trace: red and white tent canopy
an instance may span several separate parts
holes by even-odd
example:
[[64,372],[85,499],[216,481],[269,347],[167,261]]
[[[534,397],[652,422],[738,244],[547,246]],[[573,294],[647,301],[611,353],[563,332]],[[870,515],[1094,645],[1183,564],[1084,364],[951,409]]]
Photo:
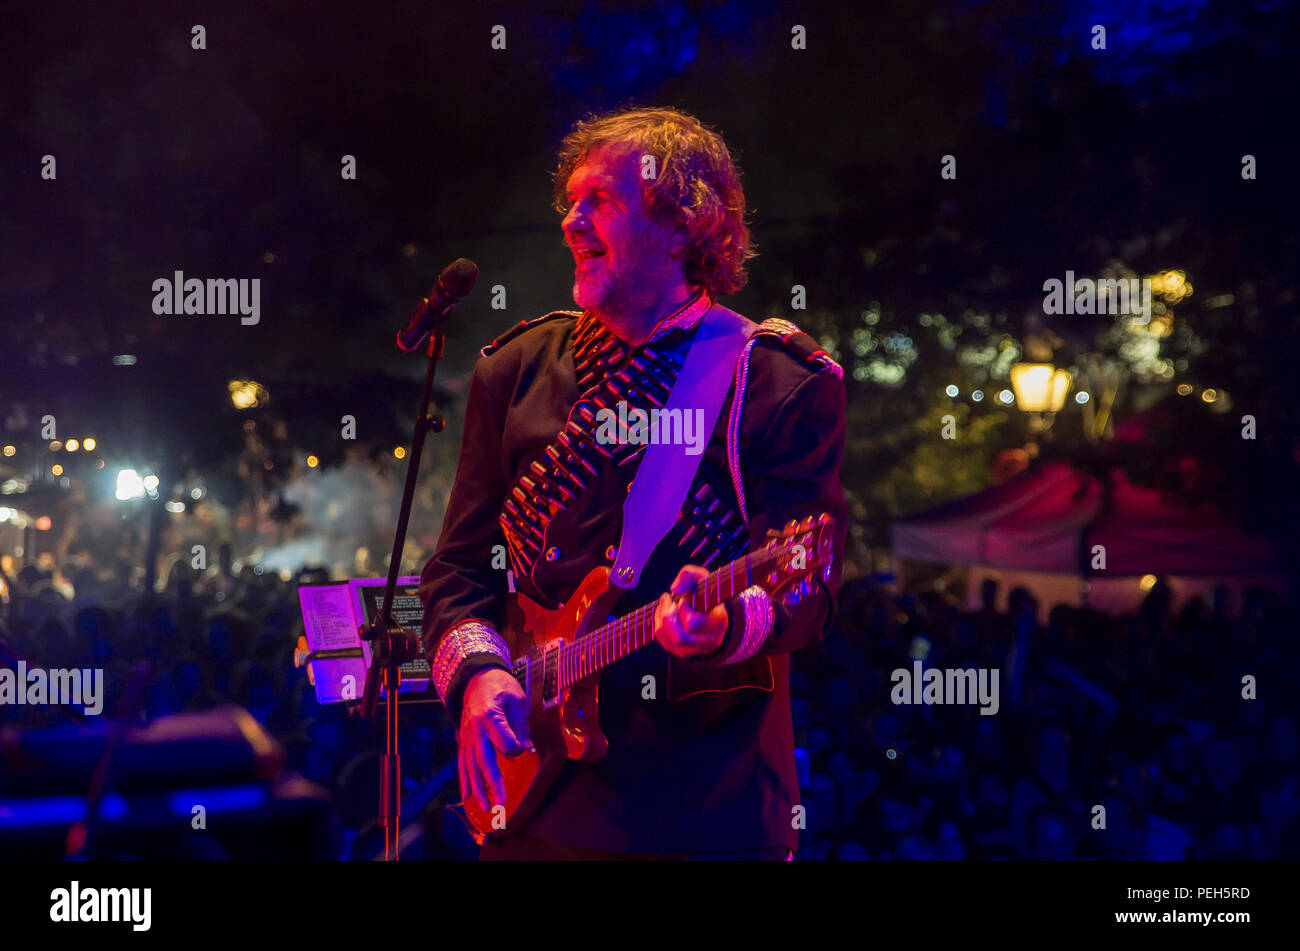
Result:
[[897,557],[927,562],[976,565],[999,569],[1087,576],[1094,546],[1105,546],[1105,576],[1175,575],[1219,577],[1265,573],[1277,569],[1276,546],[1266,538],[1246,532],[1209,502],[1193,507],[1128,481],[1117,469],[1103,480],[1061,462],[1039,466],[995,487],[926,512],[899,519],[892,526],[892,548]]

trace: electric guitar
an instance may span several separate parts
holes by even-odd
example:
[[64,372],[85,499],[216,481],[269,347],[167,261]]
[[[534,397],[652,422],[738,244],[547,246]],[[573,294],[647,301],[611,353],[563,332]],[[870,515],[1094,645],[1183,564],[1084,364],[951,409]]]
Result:
[[[653,639],[655,604],[644,606],[620,618],[608,620],[608,610],[626,591],[610,583],[610,567],[600,566],[589,572],[567,603],[550,611],[522,595],[516,594],[507,612],[507,641],[527,646],[512,663],[512,673],[528,697],[530,737],[537,751],[497,757],[506,793],[505,802],[485,812],[472,795],[459,804],[476,840],[529,821],[566,760],[598,761],[609,748],[598,722],[598,688],[601,670],[649,644]],[[834,523],[828,513],[787,523],[781,532],[770,531],[765,545],[707,575],[686,595],[693,610],[703,614],[754,584],[764,588],[772,599],[791,606],[814,591],[813,575],[829,580],[833,561]]]

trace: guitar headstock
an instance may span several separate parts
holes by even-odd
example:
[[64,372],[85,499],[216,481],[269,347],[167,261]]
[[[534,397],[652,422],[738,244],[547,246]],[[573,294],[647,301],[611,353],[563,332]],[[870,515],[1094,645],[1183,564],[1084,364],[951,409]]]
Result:
[[763,550],[774,557],[760,579],[773,601],[781,598],[787,606],[792,606],[815,590],[814,576],[825,582],[830,579],[834,560],[834,521],[827,512],[816,515],[789,521],[780,531],[770,530]]

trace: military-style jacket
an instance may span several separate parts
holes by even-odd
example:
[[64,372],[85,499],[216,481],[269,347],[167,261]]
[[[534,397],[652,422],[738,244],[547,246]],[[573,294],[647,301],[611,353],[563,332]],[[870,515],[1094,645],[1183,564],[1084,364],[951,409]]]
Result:
[[[845,440],[845,395],[840,368],[809,337],[788,321],[766,321],[741,353],[733,383],[679,518],[647,562],[639,584],[615,605],[618,616],[658,599],[686,563],[714,569],[763,544],[768,528],[779,529],[790,519],[826,512],[836,520],[833,574],[793,607],[745,592],[728,602],[729,632],[717,653],[687,662],[672,657],[655,642],[607,668],[601,676],[599,718],[610,749],[598,763],[569,763],[525,833],[570,847],[632,852],[681,852],[797,846],[793,807],[799,803],[788,687],[788,653],[821,639],[833,614],[847,518],[839,474]],[[597,413],[622,401],[644,410],[664,406],[701,318],[713,301],[699,293],[656,327],[646,344],[632,349],[587,312],[557,311],[518,325],[483,349],[473,371],[458,467],[435,554],[422,571],[420,593],[425,606],[423,638],[435,685],[457,725],[464,685],[487,665],[506,668],[516,649],[503,631],[509,572],[518,591],[552,609],[567,599],[590,570],[615,558],[629,485],[647,446],[596,439]]]

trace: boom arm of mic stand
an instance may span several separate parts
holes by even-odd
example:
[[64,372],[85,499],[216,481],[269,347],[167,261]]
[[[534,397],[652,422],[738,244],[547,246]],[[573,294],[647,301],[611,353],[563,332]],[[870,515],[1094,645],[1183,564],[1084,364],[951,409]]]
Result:
[[398,859],[400,827],[400,757],[398,751],[398,694],[401,664],[419,655],[419,640],[393,621],[392,607],[425,438],[428,432],[441,432],[445,425],[441,417],[429,415],[429,408],[438,361],[444,352],[445,336],[440,326],[435,326],[429,340],[427,370],[414,429],[403,494],[390,562],[383,603],[377,621],[360,629],[361,638],[372,641],[372,658],[363,695],[362,716],[372,717],[376,709],[381,676],[388,691],[386,706],[386,751],[381,768],[381,822],[385,829],[385,858],[393,862]]

